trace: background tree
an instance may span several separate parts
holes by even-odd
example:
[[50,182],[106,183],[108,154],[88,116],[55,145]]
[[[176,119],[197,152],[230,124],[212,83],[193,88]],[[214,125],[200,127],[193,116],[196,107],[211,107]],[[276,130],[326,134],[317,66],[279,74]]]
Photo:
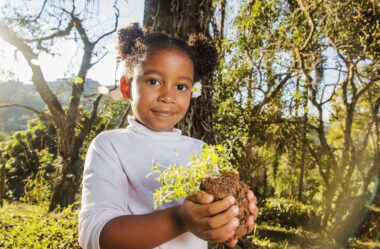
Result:
[[[379,17],[379,12],[374,10],[380,6],[374,2],[354,1],[350,2],[340,1],[317,4],[299,1],[300,7],[308,23],[309,34],[316,37],[320,43],[319,49],[307,48],[297,51],[300,68],[305,80],[306,86],[310,93],[309,100],[318,111],[317,122],[310,126],[318,132],[319,141],[321,145],[322,155],[314,157],[320,169],[321,176],[324,180],[324,207],[324,225],[332,224],[327,228],[335,231],[332,235],[340,245],[345,245],[349,237],[354,235],[355,231],[368,207],[366,201],[369,195],[368,186],[379,174],[380,165],[376,162],[379,151],[376,151],[375,141],[378,141],[376,128],[380,100],[378,96],[379,76],[379,54],[380,44],[375,38],[380,27],[377,21]],[[327,97],[326,83],[323,87],[316,77],[312,77],[312,71],[327,70],[324,61],[323,51],[329,48],[334,49],[337,55],[335,59],[340,78],[336,83],[339,91],[334,91]],[[335,111],[330,118],[334,125],[338,122],[340,127],[342,140],[335,137],[332,144],[324,131],[325,122],[322,106],[333,103]],[[354,134],[354,128],[366,112],[370,113],[362,127],[360,134]],[[357,107],[362,100],[369,104],[369,111]],[[323,157],[327,159],[326,163],[321,163]],[[317,155],[315,149],[312,154]],[[332,136],[330,131],[328,136]],[[350,218],[345,218],[348,214]],[[372,139],[368,138],[372,135]]]
[[[87,25],[92,24],[88,20],[92,18],[84,8],[80,12],[74,1],[66,1],[58,3],[43,1],[41,8],[34,13],[28,12],[23,12],[21,7],[15,14],[14,9],[8,8],[9,14],[0,22],[0,35],[4,41],[14,46],[23,55],[32,71],[32,82],[36,89],[47,106],[49,113],[30,108],[28,109],[51,120],[55,123],[57,130],[57,143],[58,153],[62,158],[63,165],[53,193],[50,210],[55,209],[58,205],[65,207],[74,202],[81,180],[83,160],[79,156],[80,149],[93,124],[97,114],[97,108],[102,95],[97,95],[94,100],[92,110],[89,114],[80,112],[80,100],[82,96],[87,75],[90,68],[103,58],[106,51],[100,46],[102,41],[116,30],[118,22],[119,12],[114,2],[115,17],[114,26],[104,33],[104,29],[89,32]],[[75,77],[69,83],[72,89],[70,100],[66,110],[49,87],[38,63],[38,54],[43,51],[54,54],[54,43],[63,39],[73,39],[82,50],[82,58]]]
[[346,246],[349,237],[353,236],[369,208],[367,199],[376,192],[375,181],[379,174],[378,152],[379,68],[379,43],[376,39],[379,28],[379,4],[374,1],[282,1],[242,1],[234,22],[234,28],[224,40],[221,52],[223,56],[215,83],[216,90],[213,96],[215,103],[215,126],[221,141],[233,144],[241,175],[252,185],[261,200],[268,197],[297,199],[315,207],[322,205],[322,226],[337,246]]
[[[191,34],[200,34],[212,40],[210,33],[210,27],[214,12],[213,0],[191,0],[169,1],[161,0],[157,1],[153,0],[145,0],[144,19],[143,24],[146,29],[153,32],[162,32],[187,40]],[[201,80],[203,86],[201,97],[191,101],[189,110],[183,120],[177,125],[185,134],[202,140],[208,143],[215,143],[215,139],[213,130],[212,111],[212,93],[213,87],[211,74]]]

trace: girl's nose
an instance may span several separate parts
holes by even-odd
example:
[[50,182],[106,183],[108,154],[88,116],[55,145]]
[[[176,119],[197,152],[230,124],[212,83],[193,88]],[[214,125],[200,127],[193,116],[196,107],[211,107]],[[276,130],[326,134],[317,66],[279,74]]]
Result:
[[159,98],[158,100],[163,102],[166,103],[173,103],[175,99],[175,89],[172,88],[166,85],[167,86],[161,87],[160,91]]

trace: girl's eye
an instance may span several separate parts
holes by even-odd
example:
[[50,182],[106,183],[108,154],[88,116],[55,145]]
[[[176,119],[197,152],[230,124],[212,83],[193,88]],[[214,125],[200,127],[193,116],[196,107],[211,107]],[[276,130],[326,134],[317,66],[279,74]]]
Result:
[[177,89],[180,91],[185,91],[188,87],[186,85],[180,84],[178,86],[177,84]]
[[159,85],[160,84],[158,80],[154,79],[149,79],[148,81],[150,85],[155,86]]

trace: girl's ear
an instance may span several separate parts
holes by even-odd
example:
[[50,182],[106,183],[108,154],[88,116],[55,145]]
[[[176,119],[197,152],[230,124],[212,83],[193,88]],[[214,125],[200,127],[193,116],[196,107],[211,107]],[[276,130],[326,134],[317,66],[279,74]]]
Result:
[[122,95],[124,99],[129,100],[131,100],[130,87],[131,89],[130,85],[131,86],[129,82],[126,80],[125,76],[122,76],[120,80],[120,90]]

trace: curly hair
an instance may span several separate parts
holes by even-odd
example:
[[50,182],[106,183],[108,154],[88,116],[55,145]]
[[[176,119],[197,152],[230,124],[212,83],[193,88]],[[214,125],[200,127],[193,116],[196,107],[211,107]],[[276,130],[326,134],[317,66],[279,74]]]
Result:
[[185,53],[190,58],[193,63],[194,69],[194,80],[198,80],[211,75],[216,68],[218,61],[218,55],[216,47],[214,43],[201,34],[197,35],[191,34],[187,43],[179,38],[169,36],[163,33],[146,33],[140,28],[138,23],[134,23],[129,26],[118,31],[118,51],[121,59],[125,61],[126,67],[126,76],[131,78],[133,74],[133,70],[136,66],[147,58],[147,56],[155,51],[163,49],[172,48],[177,49]]

